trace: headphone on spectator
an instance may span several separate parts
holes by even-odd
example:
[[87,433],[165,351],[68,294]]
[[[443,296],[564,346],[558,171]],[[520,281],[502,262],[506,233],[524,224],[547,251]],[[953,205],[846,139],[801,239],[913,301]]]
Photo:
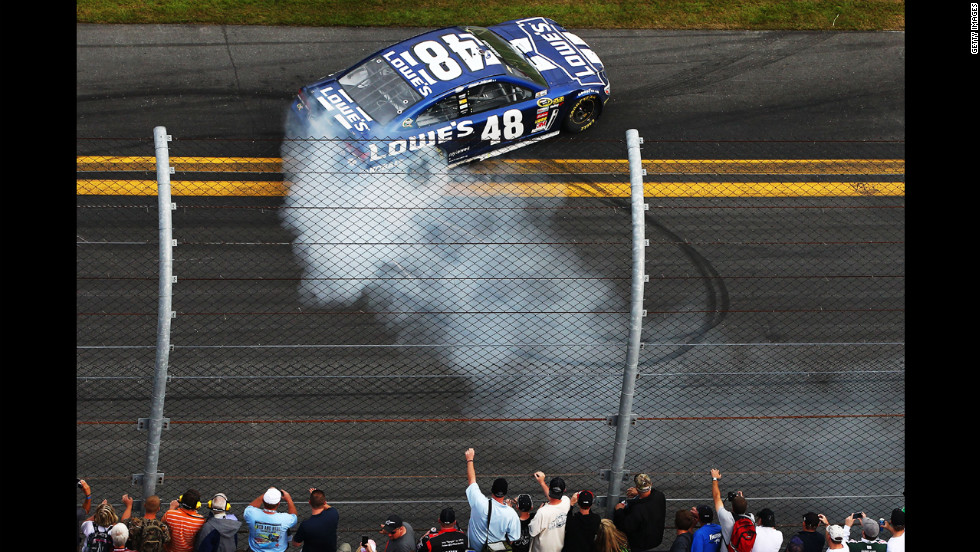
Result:
[[225,500],[225,505],[223,509],[225,512],[230,511],[231,507],[229,502],[227,496],[222,493],[216,493],[212,499],[208,501],[207,505],[209,509],[214,509],[213,504],[213,499],[219,496],[223,497]]
[[[192,507],[191,506],[190,504],[186,504],[183,499],[183,494],[179,496],[178,501],[179,503],[183,504],[188,507]],[[193,508],[195,509],[195,510],[200,508],[201,507],[201,503],[199,500]]]

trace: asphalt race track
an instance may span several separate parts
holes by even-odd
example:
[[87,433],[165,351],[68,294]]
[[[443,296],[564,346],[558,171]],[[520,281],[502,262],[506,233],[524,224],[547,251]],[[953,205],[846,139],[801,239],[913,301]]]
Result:
[[[612,83],[612,95],[599,122],[582,140],[623,140],[626,129],[636,129],[645,141],[645,159],[905,159],[905,33],[670,31],[573,29],[601,56]],[[280,28],[276,27],[77,25],[77,155],[152,156],[146,143],[120,146],[128,139],[148,140],[159,125],[176,139],[227,139],[233,148],[222,155],[245,157],[278,157],[284,112],[296,89],[423,29]],[[384,439],[382,450],[415,450],[417,434],[381,435],[366,429],[355,443],[327,435],[313,443],[290,443],[301,451],[291,473],[307,473],[326,449],[339,467],[335,484],[347,497],[327,500],[348,511],[343,538],[351,541],[371,524],[357,515],[375,516],[389,504],[417,502],[437,504],[462,500],[465,478],[461,458],[464,444],[487,450],[498,437],[462,424],[457,433],[434,440],[446,451],[432,453],[433,479],[423,497],[406,480],[378,490],[370,481],[342,480],[341,473],[356,473],[364,460],[353,452]],[[816,215],[812,225],[842,242],[824,249],[823,266],[798,267],[792,257],[754,260],[749,246],[738,268],[749,274],[768,271],[812,276],[845,265],[854,250],[847,240],[886,244],[888,256],[867,270],[904,277],[904,184],[901,196],[857,198],[854,208],[894,206],[890,214],[859,228],[842,227],[832,210]],[[739,227],[740,244],[763,243],[772,231],[801,242],[809,238],[793,221],[749,208],[721,222],[691,217],[680,208],[647,230],[653,240],[668,235],[705,244],[699,254],[707,267],[721,252],[711,241]],[[874,329],[874,335],[848,335],[847,328],[821,327],[818,316],[800,315],[790,334],[774,335],[772,317],[759,313],[718,328],[707,341],[843,342],[868,340],[905,344],[904,317]],[[833,459],[850,466],[886,444],[872,436],[816,467],[809,485],[794,490],[797,498],[847,495],[833,471]],[[901,420],[881,423],[904,424],[904,398],[864,396],[853,386],[822,390],[827,400],[839,400],[841,415],[858,400],[872,412],[900,413]],[[512,465],[499,459],[479,469],[519,474],[562,469],[539,466],[550,456],[577,458],[574,446],[558,441]],[[263,432],[237,426],[227,433],[230,444],[222,455],[242,459],[256,475],[281,472],[248,449]],[[904,389],[904,345],[882,352],[858,347],[834,352],[856,366],[900,368],[901,376],[891,376]],[[894,286],[840,290],[840,304],[899,305],[904,302],[904,281],[897,292]],[[870,502],[880,513],[896,500],[903,504],[904,464],[895,471],[862,475],[894,497]],[[707,479],[676,476],[667,509],[704,501]],[[684,393],[636,405],[639,412],[668,411],[694,417],[705,413]],[[219,478],[238,509],[261,492],[266,480]],[[265,227],[231,222],[222,229],[244,243],[283,233],[272,216]],[[535,146],[529,155],[556,159],[564,156],[617,158],[616,153],[586,152],[561,142]],[[809,290],[790,282],[777,298],[788,310],[813,311]],[[620,390],[616,374],[612,371],[598,406],[583,409],[581,416],[606,417]],[[569,221],[561,227],[572,239],[600,243],[615,236],[594,236],[592,221]],[[695,456],[706,459],[704,465],[675,467],[679,473],[706,471],[723,442],[707,438]],[[387,406],[396,417],[424,417],[428,407],[395,397]],[[112,500],[122,492],[133,492],[127,479],[143,466],[140,459],[117,481],[99,483]],[[323,415],[365,414],[339,393]],[[301,404],[267,412],[247,411],[243,416],[295,418],[303,415]],[[738,308],[750,313],[767,309],[774,297],[739,297]],[[117,444],[120,454],[142,458],[144,433]],[[744,400],[745,414],[773,412],[765,393]],[[848,434],[852,421],[817,421],[813,431]],[[753,489],[757,497],[784,493],[779,481],[761,481]],[[722,373],[746,359],[717,353],[714,368]],[[169,413],[204,399],[197,396],[167,397]],[[568,377],[561,382],[580,393],[596,386],[596,381]],[[286,250],[263,262],[295,270],[295,262]],[[78,403],[78,420],[98,419],[97,404]],[[298,503],[304,499],[305,479],[285,479]],[[659,451],[658,462],[668,467],[682,458],[679,452]],[[258,332],[271,343],[288,329],[265,327]],[[179,493],[188,482],[177,477],[160,494]],[[189,450],[216,446],[207,437],[198,442],[175,445]],[[583,245],[584,258],[600,257],[602,245]],[[658,199],[659,207],[684,207],[684,198]],[[655,379],[641,379],[640,392],[665,384]],[[654,450],[657,437],[635,435],[635,439]],[[759,435],[740,445],[747,450],[764,445]],[[740,282],[732,281],[725,293],[738,298]],[[241,387],[240,397],[254,400],[257,390]],[[361,500],[352,495],[367,486],[374,494]],[[183,220],[197,227],[209,223],[192,215]],[[812,414],[804,404],[792,404],[795,414]],[[79,475],[99,470],[79,461]],[[782,443],[788,459],[799,443]],[[225,412],[240,406],[239,400],[220,405]],[[77,220],[80,236],[93,221]],[[713,402],[709,411],[720,416],[726,410]],[[234,198],[233,204],[249,205],[252,198]],[[161,469],[175,475],[181,470],[172,464]],[[712,397],[727,392],[708,384]],[[687,263],[680,254],[664,263]],[[417,520],[416,530],[426,529],[429,520]],[[273,385],[262,391],[280,399]],[[799,468],[788,461],[776,471]],[[543,416],[553,405],[538,405]],[[730,266],[709,266],[723,273]],[[695,430],[681,423],[677,431]]]
[[[613,87],[603,123],[589,132],[590,138],[622,138],[626,128],[636,128],[645,140],[902,140],[905,135],[905,35],[901,32],[871,33],[576,30],[602,56]],[[285,107],[298,87],[358,61],[389,43],[415,35],[423,29],[335,29],[202,26],[117,26],[77,25],[77,137],[123,137],[152,136],[152,128],[163,125],[176,137],[280,139]]]

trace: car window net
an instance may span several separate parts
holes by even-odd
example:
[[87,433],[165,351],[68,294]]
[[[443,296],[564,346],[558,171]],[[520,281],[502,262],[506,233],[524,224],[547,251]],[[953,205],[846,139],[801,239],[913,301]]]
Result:
[[355,68],[339,79],[339,83],[351,98],[376,121],[383,125],[387,123],[420,100],[422,96],[406,82],[394,68],[379,56]]
[[460,114],[458,97],[453,95],[437,103],[423,113],[419,115],[416,122],[418,126],[424,126],[439,123],[447,122],[457,118]]
[[529,98],[533,95],[531,91],[508,83],[500,82],[492,82],[470,88],[467,92],[467,100],[473,113],[477,113],[516,103]]

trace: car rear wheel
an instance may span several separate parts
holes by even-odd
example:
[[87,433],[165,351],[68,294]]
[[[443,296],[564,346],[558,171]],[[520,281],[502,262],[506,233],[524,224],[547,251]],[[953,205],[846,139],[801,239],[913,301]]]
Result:
[[563,123],[563,129],[568,132],[574,133],[578,133],[590,128],[598,118],[601,111],[601,101],[597,95],[588,95],[583,97],[576,99],[571,110]]

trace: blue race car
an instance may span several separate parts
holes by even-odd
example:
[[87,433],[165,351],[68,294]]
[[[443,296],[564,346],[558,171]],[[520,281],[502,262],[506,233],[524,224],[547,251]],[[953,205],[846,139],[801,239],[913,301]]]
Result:
[[287,138],[340,138],[347,141],[350,165],[362,164],[368,171],[384,168],[415,151],[434,147],[443,152],[448,166],[485,159],[564,132],[579,133],[595,124],[611,91],[601,60],[584,41],[549,18],[536,17],[505,22],[491,27],[456,26],[424,33],[379,51],[352,67],[301,88],[288,113]]

